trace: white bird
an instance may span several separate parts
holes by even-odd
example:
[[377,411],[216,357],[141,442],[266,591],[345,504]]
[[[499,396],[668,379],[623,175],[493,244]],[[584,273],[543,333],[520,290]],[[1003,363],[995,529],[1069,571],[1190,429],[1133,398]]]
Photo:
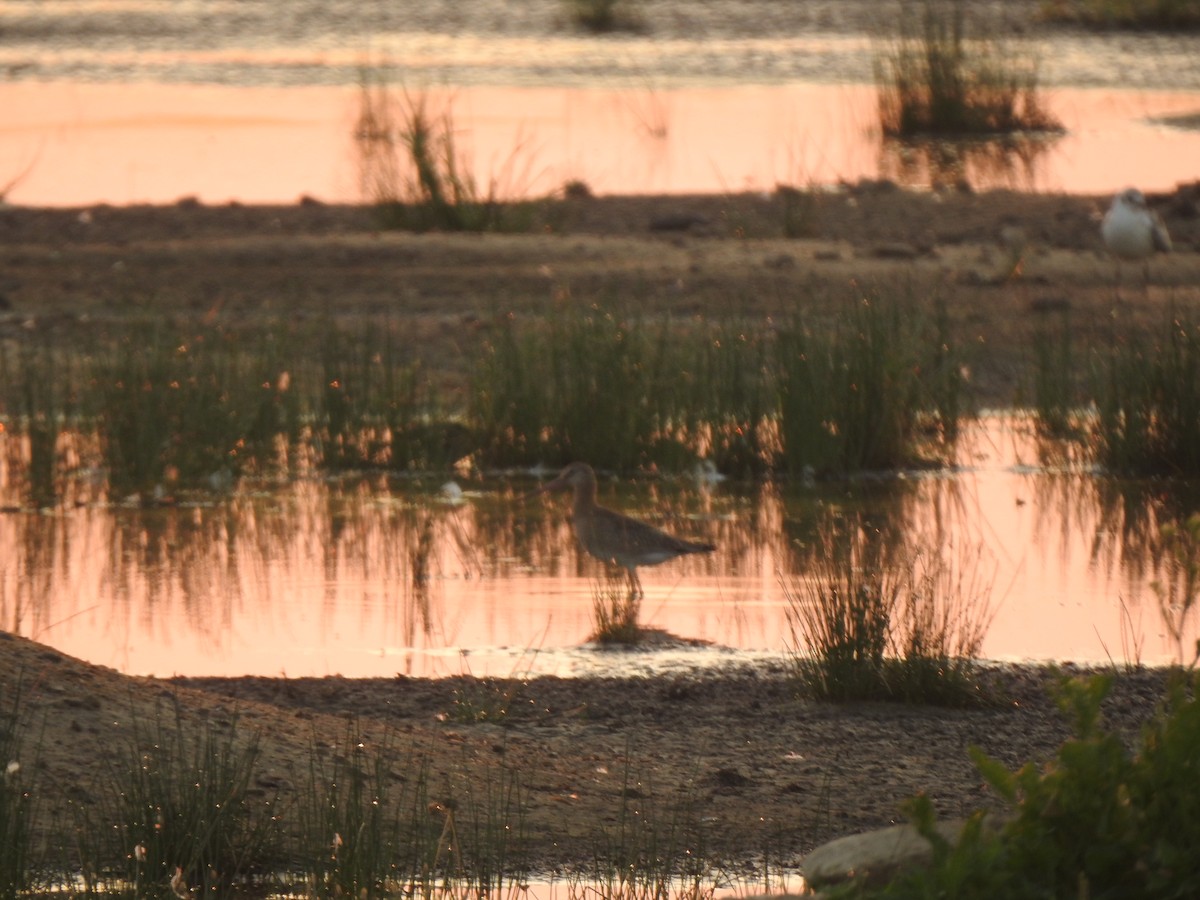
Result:
[[1127,188],[1115,196],[1111,206],[1103,218],[1101,232],[1106,248],[1116,258],[1119,277],[1121,261],[1142,261],[1144,278],[1148,282],[1149,259],[1157,252],[1167,253],[1171,251],[1171,241],[1166,228],[1160,217],[1148,207],[1144,195],[1137,188]]

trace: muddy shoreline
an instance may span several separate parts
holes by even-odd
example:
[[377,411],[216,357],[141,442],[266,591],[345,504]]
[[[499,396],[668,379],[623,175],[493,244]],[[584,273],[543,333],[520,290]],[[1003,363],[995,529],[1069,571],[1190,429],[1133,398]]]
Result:
[[[127,763],[134,733],[147,734],[156,722],[197,735],[205,728],[260,740],[251,793],[285,811],[308,783],[311,762],[354,758],[366,765],[380,755],[397,791],[409,778],[424,777],[431,801],[475,809],[503,783],[519,788],[522,859],[536,872],[586,872],[631,814],[653,829],[687,828],[689,842],[732,874],[800,866],[804,855],[826,840],[903,821],[903,802],[919,791],[928,794],[943,817],[998,806],[968,758],[967,748],[977,746],[1009,767],[1049,761],[1070,728],[1050,697],[1058,674],[1044,668],[1006,666],[984,674],[988,701],[968,710],[871,703],[836,705],[801,700],[783,667],[741,667],[656,678],[416,679],[268,678],[146,679],[88,665],[23,639],[0,635],[0,686],[7,692],[22,683],[22,708],[36,728],[38,753],[23,758],[39,772],[45,823],[70,821],[70,803],[93,803],[103,792],[102,774]],[[1105,710],[1108,722],[1132,741],[1162,693],[1165,673],[1145,670],[1121,674]]]

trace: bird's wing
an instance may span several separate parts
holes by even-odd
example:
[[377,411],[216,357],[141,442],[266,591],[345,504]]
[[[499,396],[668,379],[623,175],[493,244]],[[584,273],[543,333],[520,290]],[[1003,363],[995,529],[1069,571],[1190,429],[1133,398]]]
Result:
[[1159,252],[1168,253],[1172,251],[1172,244],[1169,234],[1163,221],[1157,213],[1152,213],[1152,237],[1155,250]]
[[635,561],[639,557],[647,558],[657,553],[663,554],[659,562],[684,553],[709,552],[715,549],[712,545],[692,542],[679,538],[649,524],[629,517],[603,507],[596,507],[592,512],[592,521],[581,530],[580,538],[588,551],[599,558],[615,561],[628,568],[630,559],[636,564],[647,564]]

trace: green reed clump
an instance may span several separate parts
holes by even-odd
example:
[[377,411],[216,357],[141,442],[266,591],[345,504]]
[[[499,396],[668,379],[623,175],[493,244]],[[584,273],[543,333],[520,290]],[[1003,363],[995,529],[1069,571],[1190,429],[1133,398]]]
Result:
[[1114,338],[1109,348],[1096,355],[1093,392],[1098,416],[1092,437],[1092,450],[1098,462],[1114,472],[1139,475],[1165,475],[1190,476],[1200,474],[1200,325],[1183,316],[1169,318],[1158,336],[1122,335]]
[[859,521],[824,527],[820,542],[810,550],[804,574],[785,581],[793,670],[805,695],[833,701],[884,700],[957,706],[978,699],[975,668],[987,627],[987,586],[978,580],[978,559],[947,560],[936,541],[914,548],[893,547]]
[[963,366],[943,311],[929,318],[910,307],[864,299],[841,312],[831,328],[820,329],[799,319],[780,331],[776,341],[782,467],[791,473],[812,472],[822,474],[896,468],[917,463],[931,449],[947,457],[957,439],[964,387]]
[[183,335],[158,326],[131,329],[112,345],[97,348],[90,362],[91,373],[86,410],[99,424],[110,486],[117,494],[150,493],[172,484],[195,486],[236,477],[261,454],[269,454],[277,395],[253,354],[244,352],[235,336],[214,328],[202,328]]
[[931,799],[919,795],[906,811],[934,849],[932,865],[909,869],[883,889],[851,888],[841,896],[892,898],[956,897],[965,900],[1001,897],[1135,897],[1155,900],[1195,896],[1200,889],[1200,857],[1193,851],[1200,836],[1200,791],[1197,787],[1195,746],[1200,739],[1200,706],[1195,679],[1176,682],[1132,748],[1119,732],[1104,728],[1101,707],[1113,684],[1109,675],[1062,682],[1058,703],[1073,724],[1073,737],[1063,743],[1049,764],[1033,760],[1015,771],[973,747],[970,754],[990,788],[1008,805],[1007,817],[999,827],[985,827],[982,811],[971,816],[957,842],[949,842],[935,830],[936,818]]
[[1040,327],[1034,338],[1033,347],[1034,354],[1033,397],[1037,428],[1040,434],[1053,438],[1077,437],[1079,433],[1079,411],[1082,405],[1079,393],[1078,377],[1069,318],[1065,313],[1054,328]]
[[54,506],[60,497],[62,460],[59,449],[59,438],[74,413],[76,383],[78,378],[77,366],[72,356],[58,351],[48,342],[30,342],[20,342],[16,349],[0,346],[0,409],[8,414],[8,428],[16,435],[23,435],[28,444],[24,498],[33,507]]
[[474,449],[473,437],[465,426],[451,420],[441,407],[431,385],[419,365],[402,349],[392,329],[370,326],[354,335],[330,326],[320,344],[314,428],[320,449],[319,463],[331,469],[385,465],[397,469],[430,468],[449,465]]
[[1071,23],[1103,28],[1148,29],[1159,30],[1200,27],[1200,0],[1043,0],[1041,11],[1043,18],[1051,21]]
[[84,844],[83,870],[95,876],[110,872],[116,886],[134,886],[138,896],[168,897],[188,889],[207,896],[244,887],[276,870],[282,861],[281,840],[276,817],[276,798],[264,794],[252,785],[260,748],[258,733],[240,734],[235,719],[225,722],[209,720],[191,734],[178,709],[174,714],[160,713],[153,722],[134,721],[129,745],[111,759],[106,793],[94,810],[84,811],[83,827],[100,827],[98,841]]
[[1057,129],[1059,124],[1044,109],[1039,98],[1037,62],[1029,53],[1016,52],[995,38],[969,36],[966,0],[921,0],[920,4],[904,3],[900,6],[899,35],[892,46],[878,56],[875,63],[882,129],[887,136],[999,134]]
[[678,386],[679,398],[670,416],[681,426],[680,439],[693,453],[711,460],[721,473],[746,476],[763,475],[778,452],[778,432],[774,422],[777,404],[772,371],[773,349],[766,324],[733,321],[709,325],[701,321],[676,340],[680,374]]
[[544,463],[555,465],[584,459],[599,467],[628,471],[670,449],[670,426],[674,420],[679,368],[673,364],[673,350],[667,325],[652,327],[637,318],[623,318],[599,307],[568,304],[543,319],[526,323],[510,317],[484,351],[472,381],[472,420],[476,422],[487,459],[501,465]]

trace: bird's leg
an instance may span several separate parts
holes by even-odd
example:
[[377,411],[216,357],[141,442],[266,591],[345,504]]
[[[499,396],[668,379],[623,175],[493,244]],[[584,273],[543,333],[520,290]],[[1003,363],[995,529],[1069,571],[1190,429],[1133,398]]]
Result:
[[644,596],[644,592],[641,583],[636,571],[636,567],[632,567],[628,569],[630,592],[630,601],[640,600]]

